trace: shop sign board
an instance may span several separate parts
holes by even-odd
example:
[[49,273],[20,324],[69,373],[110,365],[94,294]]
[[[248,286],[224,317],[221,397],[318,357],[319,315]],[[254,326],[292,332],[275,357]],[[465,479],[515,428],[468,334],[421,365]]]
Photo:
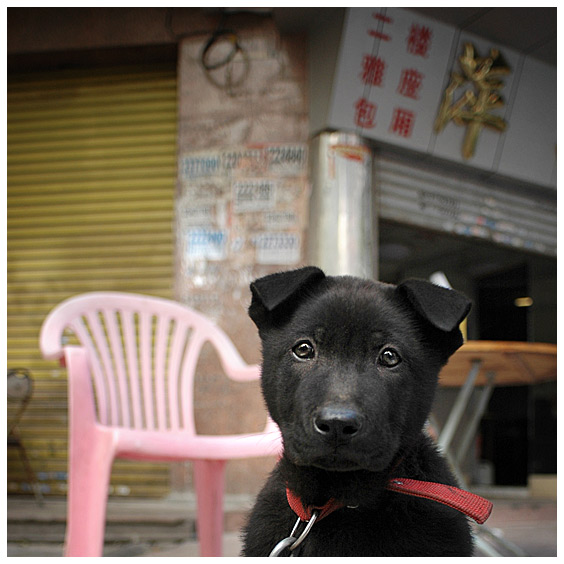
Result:
[[544,186],[556,187],[556,69],[510,49],[408,10],[399,8],[351,8],[347,11],[332,91],[327,127],[356,133],[364,137]]

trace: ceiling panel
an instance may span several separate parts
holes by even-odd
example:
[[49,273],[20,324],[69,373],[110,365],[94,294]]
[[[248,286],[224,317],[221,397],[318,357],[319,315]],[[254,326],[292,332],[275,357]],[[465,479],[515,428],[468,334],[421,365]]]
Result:
[[457,27],[512,48],[517,51],[532,55],[551,64],[556,65],[556,51],[557,15],[556,8],[544,8],[522,7],[499,8],[411,8],[415,11]]

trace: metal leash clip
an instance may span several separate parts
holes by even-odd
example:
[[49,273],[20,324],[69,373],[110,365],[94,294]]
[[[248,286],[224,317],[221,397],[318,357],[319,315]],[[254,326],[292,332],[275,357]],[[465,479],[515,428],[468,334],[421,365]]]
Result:
[[302,521],[300,518],[298,518],[290,534],[290,536],[283,539],[276,545],[269,555],[269,557],[278,557],[287,548],[292,552],[289,556],[294,556],[293,552],[303,541],[309,533],[319,514],[319,511],[314,511],[311,517],[303,531],[299,537],[295,537],[298,527]]

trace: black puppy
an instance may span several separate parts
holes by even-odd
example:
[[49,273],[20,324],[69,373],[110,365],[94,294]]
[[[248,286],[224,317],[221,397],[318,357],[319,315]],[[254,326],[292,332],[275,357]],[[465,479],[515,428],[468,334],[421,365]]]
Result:
[[[455,480],[423,428],[431,408],[440,369],[463,341],[458,326],[468,313],[471,304],[463,295],[420,280],[410,280],[396,286],[350,277],[328,277],[318,268],[310,267],[263,277],[251,284],[252,302],[248,312],[258,328],[263,348],[262,389],[270,414],[281,430],[284,446],[283,456],[259,495],[244,532],[243,556],[268,556],[278,543],[289,535],[303,508],[308,520],[314,507],[321,511],[306,538],[291,553],[302,556],[471,556],[473,547],[470,527],[465,515],[443,504],[391,490],[389,481],[397,477],[455,485]],[[298,538],[305,524],[301,522],[293,536]],[[287,547],[280,555],[290,555]]]

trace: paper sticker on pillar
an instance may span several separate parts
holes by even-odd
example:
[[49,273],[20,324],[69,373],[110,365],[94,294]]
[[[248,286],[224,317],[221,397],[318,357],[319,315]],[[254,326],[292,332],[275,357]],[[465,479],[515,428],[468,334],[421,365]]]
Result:
[[245,179],[233,183],[233,204],[235,213],[239,213],[261,211],[267,211],[274,207],[276,195],[276,182],[268,179]]
[[205,259],[214,261],[227,259],[227,247],[228,235],[226,230],[213,230],[200,228],[189,230],[187,234],[187,255],[188,259]]
[[371,153],[367,147],[359,145],[352,145],[338,144],[330,147],[331,151],[332,151],[338,156],[345,159],[363,164],[370,159]]
[[264,265],[291,265],[296,264],[300,261],[301,255],[301,239],[300,235],[296,233],[276,232],[268,232],[260,234],[253,238],[253,242],[256,248],[256,263]]
[[221,156],[222,164],[222,170],[228,174],[234,173],[239,171],[254,172],[264,170],[265,164],[265,157],[263,152],[260,148],[243,146],[239,146],[223,152]]
[[291,228],[297,226],[298,222],[298,217],[296,213],[292,211],[272,211],[264,214],[264,223],[266,228],[271,229],[282,229]]
[[199,226],[212,223],[215,216],[214,211],[214,207],[211,203],[198,206],[190,206],[179,209],[178,217],[187,225],[199,225]]
[[207,154],[196,154],[183,156],[180,160],[180,177],[185,180],[199,178],[203,178],[217,175],[221,173],[221,156],[217,153],[211,153]]
[[290,176],[299,175],[306,172],[307,158],[307,150],[306,145],[302,144],[296,145],[273,145],[265,147],[268,161],[268,169],[269,173],[285,176]]

